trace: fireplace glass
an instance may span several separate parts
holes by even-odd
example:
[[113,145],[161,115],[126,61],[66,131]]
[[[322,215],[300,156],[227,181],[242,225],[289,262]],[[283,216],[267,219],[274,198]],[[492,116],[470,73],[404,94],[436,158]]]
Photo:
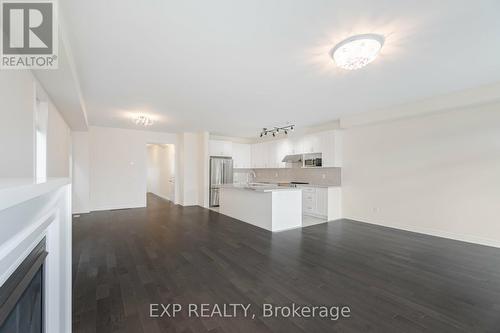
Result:
[[45,239],[43,239],[11,275],[0,288],[0,333],[44,333],[44,265],[45,259],[48,253],[45,250]]
[[0,329],[0,333],[42,333],[43,322],[42,303],[42,277],[43,275],[41,267],[34,277],[14,308],[8,316],[4,324]]

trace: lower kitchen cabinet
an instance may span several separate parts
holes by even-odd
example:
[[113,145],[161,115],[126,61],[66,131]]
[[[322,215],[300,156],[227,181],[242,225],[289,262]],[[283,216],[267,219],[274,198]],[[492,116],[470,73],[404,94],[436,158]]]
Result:
[[302,194],[303,214],[311,216],[325,219],[329,221],[339,219],[341,218],[341,187],[317,187],[299,186],[302,190]]

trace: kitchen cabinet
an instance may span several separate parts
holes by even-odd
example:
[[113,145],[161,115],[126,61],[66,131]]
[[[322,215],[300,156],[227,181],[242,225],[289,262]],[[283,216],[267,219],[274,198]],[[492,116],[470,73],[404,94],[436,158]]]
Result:
[[276,154],[275,159],[276,157],[276,163],[278,168],[284,168],[286,167],[286,163],[282,161],[285,156],[291,154],[291,145],[290,140],[286,139],[282,140],[280,140],[276,141]]
[[217,140],[209,140],[209,152],[210,156],[232,156],[232,149],[233,143],[229,141]]
[[323,167],[342,167],[342,132],[337,130],[333,131],[321,132],[317,134],[318,151],[322,153]]
[[283,168],[287,166],[282,161],[286,155],[295,154],[299,154],[322,153],[323,167],[341,167],[342,163],[341,156],[341,150],[342,146],[341,137],[341,131],[337,130],[331,130],[298,137],[289,137],[284,139],[262,142],[251,145],[251,168]]
[[323,218],[329,221],[341,218],[341,191],[340,187],[309,187],[307,185],[298,187],[302,189],[302,194],[303,214],[320,218]]
[[317,215],[327,217],[328,213],[328,188],[316,188],[316,210],[315,212]]
[[320,148],[321,146],[321,136],[316,134],[311,134],[305,136],[301,138],[298,145],[299,153],[320,153],[322,152]]
[[328,214],[328,188],[314,187],[301,187],[302,191],[303,205],[303,212],[305,215],[309,215],[324,218],[326,218]]
[[268,162],[268,145],[265,144],[267,143],[260,143],[256,144],[252,144],[251,150],[252,168],[267,168]]
[[315,216],[316,215],[317,207],[316,192],[316,188],[308,187],[301,187],[302,191],[302,196],[303,214],[307,215],[311,215]]
[[249,144],[233,143],[232,147],[233,167],[236,168],[250,168],[252,167],[251,162],[251,145]]

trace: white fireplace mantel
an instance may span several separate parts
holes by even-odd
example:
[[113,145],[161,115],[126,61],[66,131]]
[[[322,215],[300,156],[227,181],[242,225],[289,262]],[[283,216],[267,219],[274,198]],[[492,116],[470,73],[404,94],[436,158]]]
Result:
[[38,243],[45,237],[48,255],[45,260],[44,267],[44,280],[45,332],[71,332],[71,206],[71,184],[69,178],[52,178],[43,183],[35,183],[30,179],[0,179],[0,287],[6,281]]
[[32,178],[0,178],[0,211],[45,194],[70,183],[70,178],[49,178],[46,182],[38,183],[34,182]]

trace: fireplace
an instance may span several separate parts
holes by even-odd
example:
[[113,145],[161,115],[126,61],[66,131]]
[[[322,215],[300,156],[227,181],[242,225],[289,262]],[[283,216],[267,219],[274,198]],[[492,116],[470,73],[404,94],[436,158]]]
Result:
[[0,333],[44,333],[44,262],[47,255],[45,241],[45,237],[30,253],[3,285],[0,289]]

